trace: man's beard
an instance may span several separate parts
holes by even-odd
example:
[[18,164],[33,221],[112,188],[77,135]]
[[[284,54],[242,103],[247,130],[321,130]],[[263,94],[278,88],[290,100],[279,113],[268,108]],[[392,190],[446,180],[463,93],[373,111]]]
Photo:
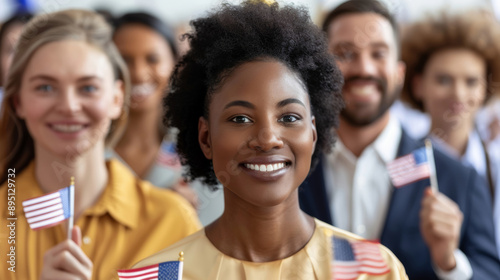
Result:
[[372,114],[366,115],[364,116],[356,113],[361,111],[366,110],[363,105],[359,106],[353,110],[349,111],[349,104],[347,104],[341,112],[341,116],[343,120],[352,126],[361,127],[368,126],[372,124],[378,120],[387,112],[394,102],[399,96],[400,86],[396,86],[390,93],[387,86],[387,82],[381,78],[369,77],[353,76],[346,79],[344,86],[349,84],[349,82],[356,81],[372,81],[377,83],[377,88],[382,92],[382,97],[379,105],[376,111]]

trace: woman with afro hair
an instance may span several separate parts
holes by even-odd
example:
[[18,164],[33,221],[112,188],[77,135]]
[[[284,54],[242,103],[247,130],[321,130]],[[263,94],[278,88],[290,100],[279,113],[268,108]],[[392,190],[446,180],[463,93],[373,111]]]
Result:
[[[194,32],[188,35],[191,48],[176,67],[171,83],[171,89],[164,102],[166,109],[165,121],[170,126],[179,128],[178,150],[182,163],[189,166],[189,179],[201,178],[209,185],[223,184],[225,209],[221,217],[204,229],[138,263],[135,267],[143,267],[177,259],[180,252],[184,252],[184,279],[274,279],[331,279],[346,276],[365,279],[407,279],[403,266],[389,250],[381,245],[365,241],[355,235],[320,222],[301,211],[298,199],[298,187],[305,179],[318,156],[333,146],[339,112],[343,105],[341,94],[343,79],[327,49],[326,39],[320,30],[313,25],[305,8],[267,4],[254,1],[236,5],[225,4],[208,16],[193,21]],[[360,269],[348,275],[343,264],[354,263],[353,252],[360,245],[366,247],[375,259],[375,267],[369,271],[359,258]],[[341,262],[351,258],[353,262]]]
[[465,164],[474,168],[487,181],[494,205],[494,219],[496,223],[496,240],[500,250],[500,177],[500,149],[482,140],[475,124],[476,116],[490,98],[499,95],[500,71],[500,26],[493,16],[481,11],[470,11],[466,13],[453,15],[444,13],[409,26],[402,39],[402,58],[407,66],[407,70],[402,99],[420,110],[429,114],[431,121],[430,137],[441,150]]

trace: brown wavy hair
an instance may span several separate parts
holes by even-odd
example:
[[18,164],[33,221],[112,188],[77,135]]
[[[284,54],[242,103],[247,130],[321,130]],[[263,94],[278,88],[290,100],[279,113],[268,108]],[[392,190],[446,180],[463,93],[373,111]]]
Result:
[[48,43],[66,40],[77,40],[85,42],[102,51],[109,59],[112,65],[116,79],[124,81],[124,103],[120,117],[112,121],[109,132],[106,137],[106,145],[114,145],[123,132],[127,120],[130,82],[127,68],[112,40],[112,28],[101,15],[94,12],[82,10],[66,10],[48,14],[42,14],[32,19],[25,27],[17,45],[5,87],[4,99],[0,113],[0,185],[7,181],[7,168],[15,168],[17,175],[34,159],[35,153],[33,140],[24,121],[17,116],[14,103],[19,91],[24,71],[34,53],[42,46]]
[[487,91],[485,101],[493,94],[498,94],[500,87],[500,25],[493,16],[486,11],[480,10],[477,10],[453,15],[443,12],[434,16],[430,16],[405,28],[402,38],[401,55],[402,59],[406,64],[406,76],[401,99],[421,111],[424,111],[423,102],[416,98],[412,89],[412,83],[415,76],[422,74],[429,59],[433,54],[441,50],[457,48],[471,50],[483,58],[487,66]]

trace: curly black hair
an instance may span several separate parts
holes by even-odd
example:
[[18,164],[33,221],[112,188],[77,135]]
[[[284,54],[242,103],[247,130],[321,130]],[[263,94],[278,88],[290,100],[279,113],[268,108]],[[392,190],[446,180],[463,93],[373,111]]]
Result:
[[167,126],[178,128],[177,148],[182,164],[189,167],[186,176],[192,180],[199,178],[212,187],[218,183],[210,160],[206,159],[199,145],[198,138],[198,120],[202,116],[208,119],[208,107],[211,96],[231,72],[237,67],[248,62],[271,59],[281,62],[298,75],[304,84],[309,95],[312,113],[316,120],[317,142],[312,158],[312,168],[321,152],[329,152],[336,139],[335,130],[339,121],[339,113],[344,105],[341,93],[343,78],[332,57],[328,52],[325,34],[311,22],[306,8],[290,6],[279,7],[277,3],[271,5],[255,1],[248,1],[239,5],[224,4],[206,17],[200,18],[191,22],[194,32],[185,35],[189,40],[191,48],[176,66],[171,81],[169,93],[164,99],[165,113],[164,121]]

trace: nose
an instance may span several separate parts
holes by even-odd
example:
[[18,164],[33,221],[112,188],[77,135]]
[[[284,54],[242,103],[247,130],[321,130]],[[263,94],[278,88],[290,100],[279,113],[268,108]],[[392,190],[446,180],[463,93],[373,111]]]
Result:
[[276,126],[272,126],[269,125],[261,127],[256,127],[253,133],[254,135],[250,140],[248,144],[251,149],[260,151],[267,152],[276,149],[281,149],[284,144],[280,136],[280,129]]
[[467,91],[466,85],[460,83],[455,86],[455,93],[460,99],[464,99],[468,94],[468,93],[474,93],[472,91],[470,92]]
[[77,92],[73,89],[69,88],[69,89],[64,90],[59,97],[59,100],[57,110],[61,113],[65,114],[66,115],[70,115],[81,110],[82,106],[80,98],[77,94]]
[[363,53],[351,60],[349,67],[349,75],[352,76],[359,76],[363,77],[372,76],[376,76],[377,72],[377,69],[376,64],[373,58],[367,53]]
[[144,83],[148,81],[149,80],[150,72],[148,65],[144,62],[144,61],[137,59],[128,64],[129,71],[131,76],[132,83],[137,84]]

